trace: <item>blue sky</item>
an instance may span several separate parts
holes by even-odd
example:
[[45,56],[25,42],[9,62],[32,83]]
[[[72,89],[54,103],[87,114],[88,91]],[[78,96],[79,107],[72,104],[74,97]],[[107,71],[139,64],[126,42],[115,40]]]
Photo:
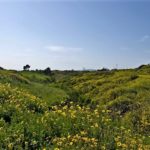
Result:
[[130,2],[108,1],[104,2],[100,1],[91,2],[81,1],[59,1],[55,2],[49,1],[41,2],[43,1],[35,1],[31,2],[27,1],[21,2],[10,1],[4,2],[0,1],[0,66],[10,69],[22,69],[22,66],[26,64],[30,64],[32,69],[37,69],[35,68],[43,69],[49,66],[53,69],[67,69],[98,68],[106,67],[111,68],[118,66],[118,68],[125,68],[136,67],[142,64],[150,63],[150,2],[134,1]]

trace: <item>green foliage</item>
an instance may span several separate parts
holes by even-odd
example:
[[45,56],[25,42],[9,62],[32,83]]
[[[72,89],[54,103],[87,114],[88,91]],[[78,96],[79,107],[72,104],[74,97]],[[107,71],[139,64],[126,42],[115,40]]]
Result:
[[84,149],[82,150],[103,149],[117,149],[124,150],[128,149],[139,150],[139,149],[146,150],[150,149],[150,85],[150,81],[149,66],[142,66],[137,69],[100,71],[85,72],[67,71],[53,71],[51,75],[47,75],[39,71],[20,71],[22,72],[4,70],[0,70],[0,149],[6,149],[10,150],[15,149],[52,149],[57,150],[62,149],[67,150]]

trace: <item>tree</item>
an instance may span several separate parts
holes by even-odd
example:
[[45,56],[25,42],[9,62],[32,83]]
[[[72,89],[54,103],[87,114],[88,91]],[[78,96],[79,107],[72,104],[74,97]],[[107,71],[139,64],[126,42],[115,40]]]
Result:
[[4,70],[4,68],[0,67],[0,70]]
[[109,69],[107,68],[102,67],[104,68],[96,70],[98,71],[105,72],[109,71]]
[[44,72],[46,75],[51,75],[51,69],[49,67],[45,69]]
[[29,70],[30,69],[30,65],[26,64],[28,65],[23,66],[23,70]]

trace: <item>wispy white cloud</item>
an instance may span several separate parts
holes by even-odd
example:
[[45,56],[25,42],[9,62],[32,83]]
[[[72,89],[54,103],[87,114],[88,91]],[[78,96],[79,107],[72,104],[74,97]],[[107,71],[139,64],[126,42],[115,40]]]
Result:
[[82,48],[72,47],[68,47],[55,45],[51,45],[49,46],[45,46],[45,50],[46,49],[52,52],[70,52],[71,51],[72,52],[76,52],[81,51],[84,49]]
[[143,42],[149,39],[150,37],[150,35],[143,35],[145,36],[141,37],[140,42]]

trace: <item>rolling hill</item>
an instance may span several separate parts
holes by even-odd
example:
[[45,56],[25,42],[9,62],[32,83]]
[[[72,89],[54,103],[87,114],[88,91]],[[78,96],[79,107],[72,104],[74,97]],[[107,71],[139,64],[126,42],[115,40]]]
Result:
[[57,150],[62,149],[66,150],[75,149],[83,149],[87,150],[96,149],[108,149],[106,150],[121,149],[146,150],[150,149],[150,65],[143,65],[135,69],[109,70],[87,71],[52,71],[51,75],[47,75],[41,71],[24,71],[4,70],[0,70],[0,149],[52,149]]

